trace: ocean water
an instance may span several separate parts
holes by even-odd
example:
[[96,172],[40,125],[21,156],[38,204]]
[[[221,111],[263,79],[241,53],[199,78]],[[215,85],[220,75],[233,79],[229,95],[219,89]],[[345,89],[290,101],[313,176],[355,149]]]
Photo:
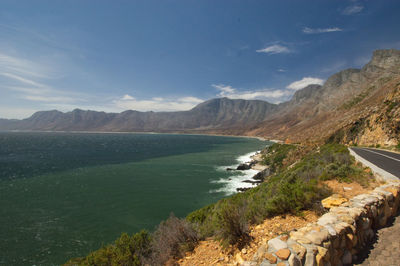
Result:
[[237,187],[252,186],[242,182],[256,173],[252,170],[246,171],[226,171],[226,168],[248,160],[252,152],[261,149],[270,143],[255,139],[245,138],[190,135],[154,134],[108,134],[86,133],[14,133],[1,132],[0,137],[0,265],[58,265],[74,257],[81,256],[113,241],[123,232],[131,234],[143,229],[153,230],[155,226],[172,212],[179,217],[183,217],[193,210],[214,202],[230,194],[235,193]]

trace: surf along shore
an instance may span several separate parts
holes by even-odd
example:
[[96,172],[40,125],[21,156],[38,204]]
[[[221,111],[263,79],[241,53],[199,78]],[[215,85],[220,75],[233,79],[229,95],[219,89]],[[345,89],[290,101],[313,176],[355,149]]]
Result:
[[[348,198],[369,188],[374,186],[374,179],[370,172],[360,165],[355,163],[354,159],[350,156],[346,146],[338,144],[327,144],[320,146],[313,145],[309,146],[281,144],[275,143],[264,150],[255,154],[243,167],[248,167],[263,171],[267,169],[271,170],[272,174],[267,176],[264,181],[257,184],[250,184],[251,188],[225,198],[213,204],[204,207],[191,213],[184,219],[180,219],[173,216],[161,223],[153,234],[141,232],[132,236],[124,235],[113,244],[92,253],[87,257],[70,261],[68,265],[80,265],[105,259],[113,261],[117,260],[122,247],[128,244],[121,245],[121,241],[133,245],[134,254],[138,259],[139,264],[146,264],[155,265],[167,263],[189,265],[207,264],[236,265],[240,264],[240,258],[245,259],[253,255],[259,245],[276,235],[292,230],[315,220],[327,210],[321,205],[321,200],[337,192]],[[261,160],[267,164],[268,168],[260,164]],[[137,246],[138,239],[142,243],[148,244]],[[245,170],[235,170],[224,169],[228,171],[244,171]],[[239,252],[241,257],[236,258]]]

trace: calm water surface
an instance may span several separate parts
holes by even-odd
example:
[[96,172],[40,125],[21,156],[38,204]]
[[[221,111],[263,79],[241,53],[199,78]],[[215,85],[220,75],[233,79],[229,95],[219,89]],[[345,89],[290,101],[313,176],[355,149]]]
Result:
[[41,133],[8,133],[2,132],[0,139],[0,264],[9,265],[55,265],[60,264],[73,257],[82,256],[114,240],[123,232],[133,233],[143,228],[151,230],[162,220],[166,219],[171,211],[182,217],[196,209],[216,201],[234,191],[247,176],[254,173],[226,172],[225,167],[238,164],[238,157],[260,149],[269,143],[255,139],[191,135],[139,134]]

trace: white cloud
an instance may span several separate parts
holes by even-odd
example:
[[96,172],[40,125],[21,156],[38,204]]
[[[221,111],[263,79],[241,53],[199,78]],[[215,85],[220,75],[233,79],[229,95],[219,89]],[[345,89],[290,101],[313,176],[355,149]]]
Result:
[[290,53],[291,51],[288,47],[277,44],[261,49],[255,51],[259,53],[276,54],[285,53]]
[[232,99],[258,100],[264,100],[275,103],[279,102],[291,94],[291,92],[286,90],[273,89],[269,89],[251,90],[240,91],[228,85],[220,84],[216,85],[212,84],[213,87],[220,91],[217,97],[226,97]]
[[205,101],[196,97],[182,97],[178,99],[182,102],[197,103],[197,104],[202,102]]
[[277,69],[278,72],[286,72],[288,70],[282,69]]
[[324,82],[324,80],[318,78],[308,77],[304,77],[303,79],[293,82],[286,87],[287,88],[295,91],[304,88],[309,85],[314,84],[322,85]]
[[212,88],[213,87],[219,90],[223,93],[234,93],[235,91],[235,89],[228,85],[220,84],[212,84]]
[[356,4],[356,5],[349,6],[345,8],[342,12],[343,15],[350,15],[355,14],[361,12],[364,8],[364,6]]
[[31,101],[46,102],[74,102],[77,100],[75,99],[70,97],[56,96],[49,96],[31,95],[21,95],[20,98]]
[[126,94],[120,99],[125,100],[135,100],[135,98],[127,94]]
[[204,101],[204,100],[194,97],[182,97],[174,99],[169,99],[157,97],[151,99],[139,100],[129,95],[125,95],[118,99],[117,99],[112,102],[115,109],[121,111],[125,110],[148,111],[153,111],[157,112],[164,111],[183,111],[190,110],[198,104]]
[[308,27],[304,27],[302,31],[307,34],[318,34],[323,33],[338,32],[343,31],[342,29],[337,27],[325,28],[317,28],[313,29]]
[[157,101],[162,101],[165,99],[161,97],[155,97],[153,98],[152,99],[152,100]]

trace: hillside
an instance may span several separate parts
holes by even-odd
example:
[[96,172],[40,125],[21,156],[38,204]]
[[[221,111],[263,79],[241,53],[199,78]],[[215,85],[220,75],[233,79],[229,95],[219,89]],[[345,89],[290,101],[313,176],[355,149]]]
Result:
[[[297,92],[290,102],[280,105],[279,111],[270,116],[257,127],[246,132],[251,135],[263,136],[268,138],[285,140],[291,142],[320,141],[333,135],[340,134],[336,137],[345,143],[353,142],[366,145],[396,145],[399,141],[399,116],[400,50],[376,50],[373,55],[372,60],[361,69],[347,69],[331,76],[322,87],[312,86]],[[306,95],[299,101],[300,95]],[[342,133],[338,132],[343,129]]]

